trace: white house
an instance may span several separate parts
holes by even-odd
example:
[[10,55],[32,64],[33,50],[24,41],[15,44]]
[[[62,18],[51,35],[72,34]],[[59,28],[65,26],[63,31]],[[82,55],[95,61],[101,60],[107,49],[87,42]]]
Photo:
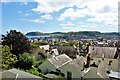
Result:
[[40,49],[49,50],[50,46],[48,45],[43,45],[38,47],[40,47]]
[[76,78],[80,78],[84,75],[89,71],[89,68],[84,70],[85,71],[82,71],[83,69],[84,62],[86,62],[86,59],[82,56],[78,57],[78,58],[73,60],[69,63],[63,66],[59,67],[59,70],[61,70],[61,72],[65,74],[65,78],[70,78],[75,79]]
[[54,57],[51,58],[46,60],[43,64],[40,65],[40,68],[43,73],[45,73],[51,71],[55,71],[56,69],[60,71],[62,74],[63,72],[65,76],[63,77],[65,78],[69,78],[73,79],[76,78],[80,78],[84,75],[89,71],[89,68],[84,70],[83,71],[83,66],[85,62],[86,64],[86,59],[82,56],[78,57],[78,58],[73,60],[70,58],[65,54],[61,54],[61,55]]
[[60,67],[65,65],[66,64],[67,64],[73,60],[70,58],[65,54],[61,54],[61,55],[47,59],[44,63],[42,63],[39,67],[44,74],[46,72],[49,71],[47,72],[58,69]]
[[52,49],[52,56],[54,57],[59,55],[59,53],[57,49]]

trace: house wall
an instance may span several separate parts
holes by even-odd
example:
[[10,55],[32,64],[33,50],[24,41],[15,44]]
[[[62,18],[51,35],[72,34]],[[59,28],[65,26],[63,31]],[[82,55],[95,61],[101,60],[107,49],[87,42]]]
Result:
[[39,67],[43,73],[46,72],[47,68],[49,70],[47,71],[56,70],[55,66],[54,66],[47,60],[43,63],[39,66]]
[[67,64],[63,66],[58,69],[62,71],[60,72],[63,72],[65,74],[65,78],[67,78],[67,71],[71,72],[72,74],[72,78],[81,78],[81,73],[77,71],[76,70],[74,67],[69,64]]

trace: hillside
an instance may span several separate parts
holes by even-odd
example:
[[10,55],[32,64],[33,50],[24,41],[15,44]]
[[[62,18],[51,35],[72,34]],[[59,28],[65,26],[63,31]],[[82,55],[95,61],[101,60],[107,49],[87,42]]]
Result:
[[60,32],[47,33],[35,32],[29,32],[25,35],[30,36],[40,36],[45,35],[58,36],[71,35],[81,35],[85,36],[83,35],[88,36],[118,36],[119,33],[115,32],[106,33],[102,33],[97,31],[80,31],[78,32],[66,32],[68,33]]
[[44,33],[38,32],[29,32],[25,35],[30,36],[37,36],[46,35]]

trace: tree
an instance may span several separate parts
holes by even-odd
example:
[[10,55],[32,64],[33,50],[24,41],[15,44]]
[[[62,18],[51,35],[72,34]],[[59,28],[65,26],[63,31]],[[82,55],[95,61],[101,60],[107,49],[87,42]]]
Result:
[[3,45],[2,52],[2,68],[4,69],[8,69],[13,68],[15,63],[17,62],[17,58],[16,55],[13,54],[9,51],[11,50],[9,46],[5,45],[4,47]]
[[24,54],[19,54],[17,64],[16,62],[16,67],[21,69],[28,70],[35,66],[38,66],[38,62],[36,61],[34,56],[32,56],[28,53],[22,53]]
[[18,55],[24,52],[30,52],[31,47],[30,46],[30,42],[29,44],[28,38],[27,38],[20,32],[15,31],[17,30],[12,30],[8,33],[7,33],[6,37],[5,35],[1,35],[4,37],[2,38],[3,40],[2,44],[5,45],[7,45],[12,48],[11,53],[16,54],[14,55]]

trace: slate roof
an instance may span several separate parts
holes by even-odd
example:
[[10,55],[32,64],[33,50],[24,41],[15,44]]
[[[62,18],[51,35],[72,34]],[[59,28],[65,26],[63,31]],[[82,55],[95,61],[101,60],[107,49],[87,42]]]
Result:
[[58,68],[72,61],[71,57],[70,59],[66,54],[62,54],[60,55],[49,59],[47,60],[51,62],[49,63],[51,63],[57,68]]
[[7,80],[12,79],[14,80],[16,77],[16,75],[18,75],[17,78],[17,80],[25,78],[23,79],[29,79],[34,78],[34,80],[42,80],[42,78],[38,76],[36,76],[32,74],[22,71],[15,69],[12,69],[2,72],[2,78],[5,79],[9,79]]
[[[107,80],[105,79],[109,80],[109,75],[108,77],[107,71],[109,60],[112,60],[112,64],[116,63],[117,64],[115,59],[111,59],[105,58],[104,61],[100,58],[93,58],[93,62],[92,60],[91,63],[95,62],[97,65],[99,60],[100,61],[100,65],[99,63],[98,67],[90,67],[90,70],[82,77],[86,79],[93,78],[93,79],[96,78],[102,80],[104,79]],[[114,66],[116,65],[111,65]],[[114,60],[115,60],[115,61],[114,62]]]
[[117,47],[101,47],[93,46],[89,46],[89,52],[88,52],[91,56],[92,57],[102,58],[102,57],[104,53],[104,57],[107,58],[114,58],[115,55],[117,51]]
[[105,62],[103,60],[99,65],[97,70],[97,74],[102,78],[109,78],[108,74],[107,73],[107,64],[103,63]]
[[76,51],[75,48],[72,46],[53,46],[53,48],[56,48],[58,50],[59,54],[64,54],[64,53],[70,57],[71,58],[76,58],[77,53],[77,49]]
[[86,59],[82,56],[78,57],[77,59],[75,59],[68,64],[72,65],[78,72],[82,72],[81,71],[83,68],[84,62],[86,62]]
[[[118,62],[119,64],[119,59],[116,59],[104,58],[104,64],[108,65],[106,64],[108,64],[111,59],[112,61],[112,65],[111,63],[112,70],[118,72],[119,70],[119,66]],[[91,61],[91,65],[94,61],[97,65],[99,63],[97,62],[103,60],[100,58],[93,58],[93,61]]]
[[95,67],[90,67],[90,70],[82,77],[89,80],[91,77],[91,80],[95,78],[101,78],[97,73],[97,68]]
[[102,80],[105,79],[109,80],[109,77],[106,70],[108,70],[106,68],[108,67],[106,66],[105,65],[103,62],[101,63],[100,64],[97,69],[97,67],[90,67],[90,69],[83,77],[84,79],[88,79],[89,80],[90,78],[93,79],[98,79]]

